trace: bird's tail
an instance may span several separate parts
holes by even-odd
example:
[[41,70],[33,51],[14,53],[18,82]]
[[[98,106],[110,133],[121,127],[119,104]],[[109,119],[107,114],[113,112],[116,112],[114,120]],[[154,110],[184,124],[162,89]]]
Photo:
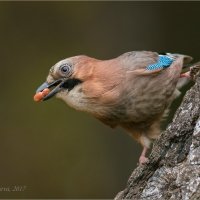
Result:
[[166,55],[174,59],[174,60],[178,58],[178,57],[182,57],[183,55],[184,59],[184,64],[186,64],[190,63],[193,59],[191,56],[182,54],[174,53],[166,53]]

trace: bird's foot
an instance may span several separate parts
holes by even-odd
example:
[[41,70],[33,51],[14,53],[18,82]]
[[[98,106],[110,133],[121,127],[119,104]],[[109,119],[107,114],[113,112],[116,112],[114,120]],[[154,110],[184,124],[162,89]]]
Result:
[[149,163],[149,159],[143,155],[141,155],[139,159],[139,165],[143,165],[147,163],[148,161]]
[[143,146],[143,149],[141,154],[139,158],[139,165],[143,165],[147,163],[149,160],[146,156],[146,154],[148,150],[149,149],[145,146]]

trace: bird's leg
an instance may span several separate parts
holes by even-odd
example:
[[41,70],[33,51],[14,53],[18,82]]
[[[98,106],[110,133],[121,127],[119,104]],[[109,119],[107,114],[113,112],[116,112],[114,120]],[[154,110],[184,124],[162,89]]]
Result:
[[195,80],[197,75],[198,73],[199,75],[200,67],[200,62],[193,64],[192,65],[189,70],[190,71],[180,74],[180,77],[185,77]]
[[142,165],[148,162],[149,160],[146,156],[146,154],[148,150],[148,148],[144,146],[141,154],[139,158],[139,164]]
[[159,125],[159,121],[157,121],[147,130],[149,131],[140,130],[136,129],[128,124],[129,125],[125,124],[124,123],[122,127],[128,130],[128,132],[134,139],[140,143],[143,148],[143,149],[139,158],[139,164],[141,165],[147,163],[149,160],[146,156],[148,149],[150,148],[151,140],[157,138],[157,137],[159,134],[160,133],[158,123]]
[[180,78],[184,78],[185,77],[191,79],[192,78],[191,74],[194,67],[190,67],[189,70],[190,71],[185,72],[181,74],[180,73]]
[[180,74],[180,78],[186,77],[187,78],[191,78],[190,74],[190,70],[189,72],[187,72]]

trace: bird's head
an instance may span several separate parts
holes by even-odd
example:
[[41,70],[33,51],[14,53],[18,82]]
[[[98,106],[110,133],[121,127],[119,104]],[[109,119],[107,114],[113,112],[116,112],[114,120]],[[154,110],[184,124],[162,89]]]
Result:
[[117,59],[103,61],[93,58],[86,56],[81,55],[68,58],[60,61],[53,66],[51,68],[48,75],[46,80],[36,91],[34,98],[35,101],[44,101],[49,99],[55,96],[77,110],[89,112],[96,115],[100,113],[104,113],[106,107],[106,110],[108,106],[107,105],[115,104],[119,98],[119,92],[117,87],[122,81],[125,73],[115,60]]
[[90,63],[91,58],[90,58],[86,56],[76,56],[74,57],[68,58],[60,61],[53,66],[51,68],[47,77],[46,82],[45,82],[36,90],[36,94],[41,92],[45,90],[45,89],[49,89],[50,90],[48,94],[43,96],[41,100],[45,101],[46,100],[50,99],[51,97],[56,96],[62,99],[66,97],[69,92],[89,78],[92,72],[92,67]]

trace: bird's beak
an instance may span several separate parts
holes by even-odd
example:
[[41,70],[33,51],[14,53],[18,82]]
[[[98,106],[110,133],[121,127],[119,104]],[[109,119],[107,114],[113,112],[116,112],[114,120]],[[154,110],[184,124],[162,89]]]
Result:
[[61,79],[59,79],[51,83],[44,82],[41,86],[40,85],[36,91],[36,93],[42,92],[44,89],[49,88],[47,89],[54,88],[45,96],[44,96],[42,100],[44,101],[50,99],[52,97],[62,89],[62,85],[63,85],[65,80]]

